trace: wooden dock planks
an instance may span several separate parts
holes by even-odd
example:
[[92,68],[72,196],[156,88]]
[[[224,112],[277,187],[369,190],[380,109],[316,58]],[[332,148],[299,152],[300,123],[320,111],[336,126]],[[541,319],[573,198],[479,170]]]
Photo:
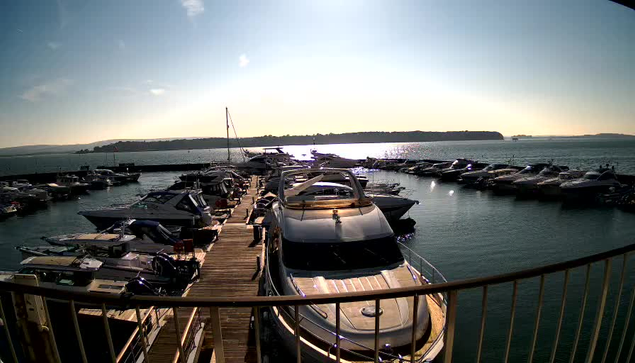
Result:
[[[236,206],[231,216],[224,224],[218,239],[206,256],[201,271],[202,278],[191,287],[187,296],[198,297],[210,297],[214,296],[233,297],[257,296],[259,285],[257,270],[257,257],[261,255],[262,247],[260,243],[254,243],[252,227],[246,225],[248,212],[251,208],[253,199],[256,194],[256,181],[254,177],[248,192],[242,197],[242,203]],[[256,362],[255,347],[250,340],[250,327],[252,308],[221,308],[220,312],[225,358],[228,363]],[[172,316],[170,316],[150,350],[149,357],[151,362],[172,362],[178,349],[175,324]],[[192,312],[190,308],[178,308],[180,330],[183,330]],[[209,349],[214,346],[211,324],[207,324],[205,331],[204,348]],[[203,308],[201,312],[203,319],[209,319],[209,309]]]

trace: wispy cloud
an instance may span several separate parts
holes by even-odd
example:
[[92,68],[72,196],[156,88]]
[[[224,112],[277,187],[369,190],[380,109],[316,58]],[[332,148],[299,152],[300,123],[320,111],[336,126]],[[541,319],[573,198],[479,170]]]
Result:
[[55,50],[56,50],[61,47],[61,43],[50,41],[52,42],[48,42],[47,45],[50,49]]
[[188,17],[193,18],[200,14],[204,12],[204,5],[203,0],[181,0],[181,5],[186,9]]
[[34,86],[22,94],[20,98],[31,102],[35,102],[40,100],[47,96],[56,96],[62,94],[73,82],[72,80],[61,78]]
[[150,93],[155,96],[161,96],[165,94],[166,93],[166,89],[162,88],[152,88],[154,89],[150,89]]
[[247,54],[241,54],[239,58],[239,66],[242,67],[246,67],[250,62],[250,61],[246,55]]
[[69,15],[65,5],[62,0],[57,0],[58,12],[58,16],[59,20],[60,28],[64,28],[68,23],[69,19]]

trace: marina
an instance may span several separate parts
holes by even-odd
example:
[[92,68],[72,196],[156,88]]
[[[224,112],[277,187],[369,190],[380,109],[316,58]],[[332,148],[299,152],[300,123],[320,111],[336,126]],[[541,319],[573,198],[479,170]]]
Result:
[[[543,265],[592,254],[623,246],[632,225],[633,214],[595,201],[583,205],[542,198],[533,198],[495,193],[484,188],[474,188],[435,176],[419,176],[407,171],[417,165],[424,166],[438,161],[395,159],[385,160],[361,159],[368,169],[358,167],[352,170],[361,175],[373,201],[373,193],[416,201],[393,224],[407,261],[434,285],[444,283],[443,276],[451,276],[450,282],[472,277],[511,272],[538,264]],[[263,219],[273,200],[265,192],[267,181],[263,176],[251,176],[240,196],[222,203],[203,194],[204,199],[213,201],[214,242],[196,255],[200,263],[200,276],[183,294],[183,303],[191,299],[192,305],[180,307],[174,301],[163,307],[140,305],[139,316],[143,322],[152,317],[145,329],[147,336],[145,349],[140,342],[139,327],[128,330],[129,339],[117,345],[123,355],[143,359],[146,349],[150,361],[179,361],[182,354],[189,361],[259,362],[258,358],[273,361],[295,361],[294,347],[293,308],[285,310],[289,320],[281,325],[288,327],[287,337],[280,333],[281,326],[271,321],[271,314],[281,314],[284,307],[267,308],[269,302],[256,309],[246,302],[267,295],[266,283],[270,265],[265,246],[270,235],[267,228],[262,229]],[[121,204],[128,204],[135,198],[130,192],[146,195],[183,176],[181,169],[170,172],[144,172],[137,182],[116,186],[71,200],[54,202],[46,209],[4,221],[0,226],[40,219],[58,210],[105,206],[110,201],[121,197]],[[508,294],[497,287],[488,292],[489,303],[497,309],[488,311],[486,348],[477,353],[483,357],[497,357],[505,346],[505,322],[509,323]],[[481,298],[471,293],[464,293],[457,313],[455,328],[472,338],[450,341],[455,347],[454,361],[468,361],[476,352],[470,352],[479,324],[479,315],[465,314],[469,311],[478,312]],[[516,282],[512,286],[517,329],[512,329],[514,341],[521,340],[532,329],[517,328],[528,325],[525,319],[535,313],[535,305],[529,303],[539,287],[534,279],[519,290]],[[521,244],[503,245],[499,242],[512,240],[496,236],[532,235],[563,223],[574,223],[581,239],[603,241],[599,244],[577,241],[573,250],[570,245],[564,244],[565,230],[551,229],[549,235],[525,247]],[[317,198],[324,194],[349,195],[352,191],[346,184],[349,177],[338,179],[331,176],[328,182],[309,178],[295,178],[302,183],[312,183],[300,191],[306,198]],[[444,292],[436,297],[427,295],[427,306],[440,306],[439,314],[431,316],[433,332],[431,343],[438,339],[448,344],[443,321],[451,311],[446,311],[448,295]],[[557,278],[542,286],[543,319],[557,320],[557,309],[547,308],[558,305],[562,279]],[[568,278],[569,305],[576,303],[575,294],[588,294],[583,287],[584,276],[573,272]],[[628,296],[612,289],[606,298],[626,310]],[[109,318],[138,324],[134,309],[125,314],[108,312]],[[80,327],[88,316],[100,315],[101,309],[84,309],[78,313]],[[534,348],[537,359],[551,354],[548,344],[541,346],[538,339]],[[602,282],[600,271],[594,268],[588,279],[597,288]],[[80,216],[77,232],[89,231],[95,227]],[[303,352],[320,347],[302,337],[299,341]],[[480,220],[507,220],[503,224],[477,228]],[[348,296],[340,291],[318,290],[318,296]],[[577,340],[588,343],[593,341],[593,335],[582,330]],[[574,338],[564,334],[560,343],[569,346]],[[621,227],[608,229],[601,225],[603,219]],[[227,302],[209,306],[201,303],[210,299]],[[528,352],[510,350],[510,357],[521,357]],[[573,314],[562,322],[565,328],[576,320]],[[545,251],[531,259],[525,258],[537,248]],[[590,300],[584,311],[593,311],[597,300]],[[305,296],[311,287],[298,281]],[[455,226],[452,238],[448,237],[446,226]],[[624,285],[631,286],[635,281],[627,274]],[[385,362],[391,353],[383,351],[378,354]],[[629,320],[622,314],[615,319],[622,324]],[[473,247],[460,253],[457,247],[467,245]],[[344,353],[341,361],[357,361]],[[372,342],[367,360],[373,361]],[[222,336],[222,346],[215,341],[214,336]],[[570,314],[581,306],[566,307]],[[287,172],[307,167],[286,167]],[[19,261],[16,254],[7,248],[7,253]],[[556,327],[547,325],[542,328],[553,332]],[[462,165],[460,174],[468,172],[467,165]],[[457,258],[471,263],[456,265]],[[320,309],[333,309],[325,302]],[[206,173],[191,174],[202,178]],[[401,356],[410,357],[407,349]],[[403,291],[393,286],[388,290]],[[444,351],[440,347],[434,356]]]

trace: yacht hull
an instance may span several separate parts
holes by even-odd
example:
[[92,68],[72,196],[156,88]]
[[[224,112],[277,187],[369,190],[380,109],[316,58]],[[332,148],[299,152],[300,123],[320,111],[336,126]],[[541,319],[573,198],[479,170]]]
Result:
[[81,214],[101,231],[110,227],[116,223],[129,218],[138,219],[152,220],[160,223],[165,226],[197,227],[199,222],[193,222],[192,218],[149,217],[138,218],[133,216],[132,217],[116,216],[104,216],[85,214]]

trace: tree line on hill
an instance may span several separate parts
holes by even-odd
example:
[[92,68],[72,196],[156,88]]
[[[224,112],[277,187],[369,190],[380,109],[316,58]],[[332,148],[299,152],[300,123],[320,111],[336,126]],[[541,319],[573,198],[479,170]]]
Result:
[[[458,131],[436,132],[410,131],[412,132],[364,132],[333,134],[300,135],[294,136],[290,135],[278,136],[267,135],[256,137],[251,137],[236,139],[230,139],[229,147],[265,147],[289,145],[330,144],[359,143],[408,142],[443,141],[484,140],[504,140],[503,135],[498,132],[490,131]],[[106,145],[93,147],[92,152],[97,153],[150,151],[227,148],[227,138],[182,139],[153,141],[121,141]],[[77,152],[85,153],[89,150],[82,150]]]

